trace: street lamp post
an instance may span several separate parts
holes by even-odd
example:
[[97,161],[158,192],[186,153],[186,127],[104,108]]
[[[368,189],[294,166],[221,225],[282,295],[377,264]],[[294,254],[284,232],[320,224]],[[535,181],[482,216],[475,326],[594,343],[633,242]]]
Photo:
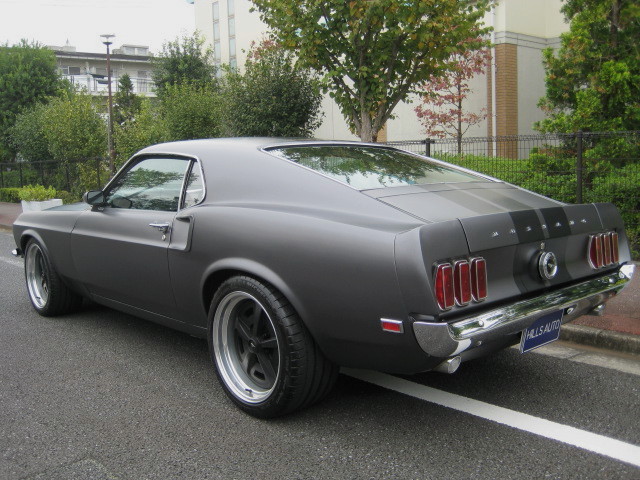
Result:
[[111,175],[115,174],[115,151],[113,145],[113,107],[112,96],[111,79],[110,56],[110,46],[113,42],[110,39],[116,36],[112,34],[104,34],[100,36],[104,38],[103,44],[106,45],[107,51],[106,64],[107,62],[107,73],[108,95],[108,140],[109,160],[109,164]]

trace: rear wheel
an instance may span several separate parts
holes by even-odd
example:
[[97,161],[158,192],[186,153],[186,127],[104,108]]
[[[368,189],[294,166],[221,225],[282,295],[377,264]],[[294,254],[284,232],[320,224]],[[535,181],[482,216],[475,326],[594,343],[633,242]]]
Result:
[[247,413],[260,418],[269,418],[288,413],[307,406],[319,400],[329,392],[337,376],[337,367],[325,358],[300,319],[285,297],[272,287],[251,277],[237,276],[224,282],[214,296],[210,310],[209,339],[211,354],[218,378],[231,400]]
[[36,239],[29,239],[25,251],[25,276],[27,289],[31,303],[36,311],[43,316],[53,316],[67,313],[77,310],[82,302],[82,298],[73,292],[63,283],[49,259],[42,245]]

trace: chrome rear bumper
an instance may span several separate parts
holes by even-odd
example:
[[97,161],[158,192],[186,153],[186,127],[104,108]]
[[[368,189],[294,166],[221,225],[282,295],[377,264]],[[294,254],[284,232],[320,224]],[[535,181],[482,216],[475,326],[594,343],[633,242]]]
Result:
[[414,333],[421,348],[431,356],[445,358],[451,357],[471,348],[478,346],[487,341],[496,340],[508,335],[515,334],[525,329],[542,316],[561,309],[565,310],[563,323],[569,322],[599,306],[615,295],[626,286],[633,276],[635,265],[630,264],[622,266],[615,272],[571,286],[471,317],[449,323],[437,323],[417,321],[413,323]]

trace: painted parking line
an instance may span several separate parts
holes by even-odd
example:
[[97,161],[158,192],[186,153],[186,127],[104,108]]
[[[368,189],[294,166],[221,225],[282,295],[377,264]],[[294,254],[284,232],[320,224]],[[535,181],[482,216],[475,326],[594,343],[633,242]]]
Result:
[[355,378],[378,386],[475,416],[570,445],[618,460],[635,466],[640,467],[640,447],[614,439],[512,410],[419,384],[390,375],[372,371],[349,369],[341,369],[342,373]]

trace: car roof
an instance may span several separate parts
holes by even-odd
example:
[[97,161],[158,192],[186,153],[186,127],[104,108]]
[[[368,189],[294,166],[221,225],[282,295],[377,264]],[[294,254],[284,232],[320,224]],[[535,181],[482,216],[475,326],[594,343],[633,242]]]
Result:
[[162,143],[148,147],[140,151],[137,155],[156,153],[167,153],[186,154],[200,156],[206,155],[206,153],[215,150],[219,152],[229,149],[235,152],[246,151],[247,153],[254,152],[269,148],[299,145],[339,145],[368,146],[391,148],[384,145],[372,143],[366,143],[358,141],[338,140],[325,140],[298,138],[256,137],[233,137],[231,138],[217,138],[190,140]]

